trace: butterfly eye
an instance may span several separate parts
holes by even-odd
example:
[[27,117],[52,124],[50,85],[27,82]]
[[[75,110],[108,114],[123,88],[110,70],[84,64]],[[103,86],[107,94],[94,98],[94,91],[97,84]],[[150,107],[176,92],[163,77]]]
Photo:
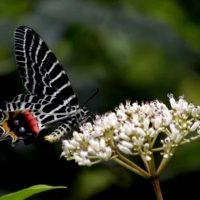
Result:
[[24,133],[25,132],[25,128],[24,127],[20,127],[19,130],[20,133]]

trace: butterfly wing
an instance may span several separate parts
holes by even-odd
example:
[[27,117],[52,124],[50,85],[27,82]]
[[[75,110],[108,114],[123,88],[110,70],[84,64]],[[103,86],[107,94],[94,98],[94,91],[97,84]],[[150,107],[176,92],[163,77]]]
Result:
[[73,90],[70,82],[67,76],[56,57],[37,33],[30,28],[25,26],[19,26],[15,31],[14,35],[15,41],[15,51],[16,59],[20,75],[23,83],[27,90],[32,94],[44,95],[48,95],[54,98],[62,99],[64,101],[64,105],[70,104],[73,105],[77,105],[78,103],[77,98]]
[[52,124],[65,121],[49,136],[45,139],[51,142],[59,140],[62,136],[71,130],[75,126],[84,121],[87,115],[88,111],[79,108],[78,102],[69,80],[54,54],[51,51],[46,44],[37,33],[30,28],[25,26],[21,26],[16,29],[14,34],[15,42],[15,52],[18,68],[23,84],[30,93],[27,95],[17,95],[12,102],[4,102],[0,104],[1,111],[0,120],[1,135],[0,140],[3,140],[10,136],[12,139],[13,144],[20,140],[24,140],[25,145],[32,143],[42,129]]

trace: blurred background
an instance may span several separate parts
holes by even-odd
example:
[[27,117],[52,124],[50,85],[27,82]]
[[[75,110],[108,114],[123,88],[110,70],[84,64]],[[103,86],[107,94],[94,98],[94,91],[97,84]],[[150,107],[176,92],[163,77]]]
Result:
[[[81,105],[99,88],[99,93],[87,104],[87,108],[97,113],[101,114],[118,106],[120,102],[124,103],[126,98],[130,98],[134,101],[149,101],[157,99],[169,105],[167,95],[172,92],[176,98],[184,94],[188,102],[192,101],[196,105],[200,105],[200,2],[196,0],[186,1],[176,0],[142,0],[138,1],[128,0],[97,0],[93,1],[85,0],[41,0],[31,1],[1,0],[0,5],[0,100],[10,100],[19,93],[26,93],[18,73],[14,53],[14,45],[13,32],[17,26],[24,25],[31,27],[44,39],[50,48],[55,54],[68,75]],[[33,145],[24,146],[23,142],[18,143],[15,147],[11,147],[11,141],[4,141],[0,143],[0,196],[37,184],[47,184],[56,186],[65,185],[68,189],[53,190],[33,196],[29,200],[55,199],[60,200],[92,200],[116,198],[149,199],[156,199],[150,182],[128,171],[112,161],[106,162],[90,167],[81,167],[72,161],[67,161],[63,158],[58,159],[62,151],[61,143],[51,144],[44,142],[43,137],[52,131],[53,127],[41,132]],[[163,192],[164,199],[192,199],[199,194],[195,180],[200,178],[200,140],[180,147],[167,167],[161,177],[161,188]]]

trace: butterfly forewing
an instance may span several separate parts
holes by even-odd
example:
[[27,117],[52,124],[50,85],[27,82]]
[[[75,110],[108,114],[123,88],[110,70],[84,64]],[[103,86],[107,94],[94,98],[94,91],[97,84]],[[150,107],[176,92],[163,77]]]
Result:
[[23,83],[28,91],[33,94],[45,95],[49,95],[53,98],[63,99],[65,105],[69,104],[76,105],[77,103],[77,99],[67,76],[63,69],[59,63],[56,57],[37,33],[31,29],[25,26],[21,26],[16,29],[14,34],[15,40],[15,49],[16,59],[20,75]]

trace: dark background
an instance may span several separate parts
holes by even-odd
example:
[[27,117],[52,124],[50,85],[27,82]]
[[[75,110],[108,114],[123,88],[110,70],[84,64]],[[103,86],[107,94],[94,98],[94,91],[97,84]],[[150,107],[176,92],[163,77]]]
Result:
[[[14,45],[13,32],[18,25],[25,25],[31,27],[43,38],[56,55],[69,77],[81,105],[99,88],[99,93],[87,104],[87,108],[100,114],[113,109],[128,97],[135,101],[149,101],[158,99],[169,105],[167,95],[169,93],[173,93],[177,99],[183,93],[188,101],[192,101],[196,105],[200,105],[200,2],[196,0],[186,1],[176,0],[142,0],[138,1],[126,0],[98,0],[94,1],[72,0],[42,0],[30,1],[2,0],[0,6],[0,100],[11,100],[15,95],[26,92],[22,84],[18,73],[14,55]],[[34,196],[28,199],[35,200],[52,199],[85,200],[119,198],[128,199],[129,195],[133,199],[156,199],[150,182],[128,171],[112,161],[106,162],[90,167],[81,167],[72,161],[67,161],[63,158],[58,159],[62,151],[61,143],[51,144],[44,142],[43,137],[51,132],[53,128],[41,132],[34,144],[27,146],[20,143],[13,148],[10,141],[0,142],[0,196],[37,184],[64,185],[68,187],[66,190],[62,189],[45,192]],[[160,178],[164,199],[193,199],[199,196],[198,185],[193,182],[200,178],[200,140],[179,148]]]

